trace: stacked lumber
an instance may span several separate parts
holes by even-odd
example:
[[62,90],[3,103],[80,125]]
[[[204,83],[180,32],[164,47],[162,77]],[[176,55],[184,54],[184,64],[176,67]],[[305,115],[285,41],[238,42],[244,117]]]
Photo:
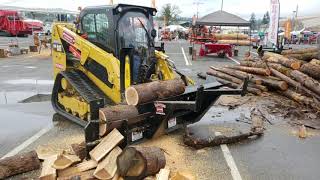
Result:
[[315,49],[310,49],[308,50],[305,49],[297,51],[292,50],[283,52],[283,55],[268,52],[264,53],[263,57],[257,61],[242,61],[239,65],[220,67],[212,67],[207,71],[207,75],[215,76],[218,82],[232,88],[238,88],[243,82],[244,78],[249,78],[248,92],[257,95],[259,95],[267,91],[273,91],[277,93],[316,110],[320,110],[320,61],[316,59],[312,59],[310,62],[304,62],[300,60],[287,57],[285,55],[296,54],[301,54],[302,56],[307,53],[315,52]]

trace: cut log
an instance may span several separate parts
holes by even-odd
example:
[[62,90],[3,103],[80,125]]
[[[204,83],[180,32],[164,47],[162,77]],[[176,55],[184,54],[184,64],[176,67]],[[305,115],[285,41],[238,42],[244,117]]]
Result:
[[245,72],[240,71],[228,68],[218,68],[211,66],[210,67],[211,69],[227,74],[231,76],[233,76],[241,80],[244,80],[245,78],[249,78],[249,82],[255,83],[256,84],[261,85],[262,81],[258,79],[252,78],[254,77],[249,74]]
[[297,70],[295,70],[291,72],[291,76],[294,78],[303,85],[312,91],[319,95],[320,95],[320,85],[319,81],[316,80],[301,72]]
[[76,155],[82,160],[85,158],[87,153],[86,152],[86,146],[85,142],[81,142],[83,143],[75,144],[71,144],[71,148],[75,155]]
[[80,163],[75,165],[75,166],[67,168],[63,170],[59,170],[58,172],[58,176],[61,177],[66,177],[75,176],[81,173],[81,172],[85,172],[85,171],[93,169],[97,167],[97,162],[93,160],[88,160],[90,161],[84,161]]
[[0,179],[4,179],[11,176],[30,171],[35,170],[40,168],[40,162],[37,155],[36,151],[32,151],[30,152],[24,153],[9,157],[5,158],[0,160]]
[[56,174],[56,169],[52,167],[52,166],[54,162],[57,158],[57,155],[55,155],[51,157],[44,160],[44,162],[42,164],[42,168],[41,173],[39,179],[42,180],[55,180],[57,175]]
[[248,87],[249,87],[261,90],[263,92],[267,92],[268,90],[268,88],[266,86],[254,84],[249,84]]
[[295,89],[299,91],[301,91],[310,96],[315,98],[319,101],[320,100],[320,96],[311,91],[303,86],[298,82],[292,79],[285,75],[274,69],[271,69],[273,75],[281,79],[286,82]]
[[316,65],[320,65],[320,60],[316,59],[313,59],[308,63]]
[[60,154],[64,151],[63,150],[59,150],[50,148],[49,147],[40,145],[41,146],[38,146],[36,150],[38,158],[38,159],[43,160],[44,160],[58,154]]
[[312,48],[296,49],[284,50],[280,53],[283,55],[298,54],[303,54],[307,53],[318,52],[318,48],[316,47],[312,47]]
[[77,155],[73,155],[64,153],[58,155],[56,160],[54,161],[53,166],[55,169],[60,170],[64,169],[72,165],[73,164],[81,161],[79,157]]
[[262,85],[267,86],[268,88],[268,90],[274,89],[277,90],[284,90],[288,89],[288,84],[284,81],[280,81],[272,79],[268,77],[258,76],[260,77],[256,77],[256,78],[260,78],[262,81]]
[[320,80],[320,65],[310,64],[312,63],[305,63],[307,64],[303,64],[300,69],[300,71],[306,74],[315,79]]
[[93,175],[95,170],[87,170],[89,171],[80,172],[76,174],[71,175],[67,177],[58,177],[57,180],[92,180],[96,179]]
[[126,89],[125,94],[126,100],[128,105],[136,105],[145,103],[160,99],[161,99],[178,95],[184,93],[185,89],[185,85],[182,79],[173,79],[175,80],[159,81],[154,81],[149,83],[145,83],[137,85],[134,85]]
[[196,180],[197,178],[191,173],[187,171],[178,171],[178,173],[177,171],[171,179],[172,180]]
[[[228,87],[235,89],[239,88],[239,84],[234,83],[230,81],[219,78],[216,78],[218,82],[222,84],[227,86]],[[257,95],[261,95],[263,93],[258,89],[250,87],[247,87],[247,91],[250,93]]]
[[269,69],[259,68],[252,67],[240,66],[229,66],[230,68],[246,72],[248,73],[261,75],[265,76],[269,76],[271,73]]
[[230,81],[237,84],[241,84],[242,82],[243,81],[237,78],[221,72],[211,69],[210,68],[207,72],[208,75],[210,75],[223,79]]
[[236,33],[234,34],[214,34],[214,38],[218,40],[246,40],[250,37],[247,36],[249,35]]
[[291,69],[284,66],[280,64],[274,63],[266,63],[262,61],[258,62],[246,62],[242,61],[241,60],[240,65],[245,66],[251,67],[264,68],[273,68],[282,73],[288,76],[289,76],[291,71],[292,71]]
[[160,171],[156,176],[156,180],[169,180],[170,170],[168,169],[161,169]]
[[99,161],[115,147],[124,139],[124,137],[117,129],[113,129],[108,135],[101,139],[103,140],[93,149],[89,152],[90,158],[98,162]]
[[160,171],[160,169],[164,168],[166,162],[164,153],[160,148],[156,147],[126,147],[128,148],[124,149],[122,153],[118,156],[117,163],[119,175],[123,177],[133,177],[139,179],[141,179],[145,177],[150,175],[154,175]]
[[230,44],[234,45],[247,46],[251,44],[249,40],[218,40],[217,43],[222,44]]
[[318,52],[310,52],[312,53],[297,54],[289,54],[285,56],[289,58],[294,58],[305,61],[309,61],[315,58],[318,58]]
[[285,91],[279,91],[280,94],[285,96],[301,104],[309,106],[313,104],[313,100],[310,98],[302,95],[293,91],[294,90],[289,89]]
[[269,52],[265,52],[263,58],[263,60],[265,60],[269,62],[278,63],[282,64],[283,66],[291,68],[295,70],[300,68],[301,64],[299,61],[296,61],[288,58],[281,55]]
[[99,179],[109,179],[113,178],[117,170],[117,158],[120,154],[122,151],[120,147],[116,146],[98,165],[95,171],[94,172],[94,176]]

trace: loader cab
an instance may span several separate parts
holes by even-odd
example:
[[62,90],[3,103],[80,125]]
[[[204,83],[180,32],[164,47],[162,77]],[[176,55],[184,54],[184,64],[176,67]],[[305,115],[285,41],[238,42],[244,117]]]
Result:
[[120,60],[121,86],[122,92],[125,88],[125,64],[126,59],[130,59],[130,84],[140,83],[139,77],[141,76],[141,64],[150,64],[150,56],[154,55],[154,41],[155,31],[153,25],[153,16],[155,16],[157,11],[153,8],[131,5],[121,4],[111,6],[88,7],[82,10],[80,14],[81,23],[80,32],[87,35],[87,39],[94,44],[112,54]]

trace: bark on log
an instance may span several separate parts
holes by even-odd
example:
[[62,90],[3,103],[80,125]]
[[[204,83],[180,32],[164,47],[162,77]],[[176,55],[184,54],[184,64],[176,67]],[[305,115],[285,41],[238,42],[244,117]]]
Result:
[[237,78],[221,72],[211,69],[210,68],[207,72],[208,75],[210,75],[223,79],[230,81],[237,84],[241,84],[242,82],[243,81]]
[[244,80],[245,78],[249,78],[249,82],[251,82],[255,84],[261,85],[262,83],[262,81],[258,79],[256,79],[252,76],[249,74],[245,72],[232,69],[226,68],[218,68],[211,66],[210,67],[211,69],[227,74],[235,77],[241,80]]
[[120,176],[125,177],[134,177],[138,179],[142,179],[144,177],[158,173],[161,169],[165,167],[166,161],[164,153],[160,148],[156,147],[128,147],[118,156],[117,161],[118,171]]
[[22,173],[38,169],[40,168],[40,162],[37,155],[36,151],[32,151],[30,152],[24,153],[9,157],[5,158],[0,160],[0,179],[4,179],[4,178],[8,177]]
[[214,34],[214,38],[216,38],[218,40],[247,40],[249,38],[248,35],[244,34],[240,34],[237,33],[233,34]]
[[[219,78],[216,78],[218,82],[220,82],[222,84],[234,89],[239,88],[239,84],[237,84],[227,80]],[[261,95],[263,93],[260,90],[252,87],[247,87],[247,91],[250,93],[257,95]]]
[[263,58],[263,60],[265,60],[269,62],[278,63],[282,64],[283,66],[291,68],[295,70],[300,68],[301,64],[301,62],[290,59],[281,55],[269,52],[265,52]]
[[320,95],[320,85],[319,81],[316,80],[301,72],[297,70],[295,70],[291,72],[291,76],[294,78],[303,85],[312,91],[319,95]]
[[309,63],[305,63],[307,64],[302,65],[300,69],[300,71],[310,76],[315,79],[320,80],[320,65],[316,65]]
[[251,44],[249,40],[218,40],[218,43],[221,44],[231,44],[235,45],[246,46]]
[[259,68],[252,67],[240,66],[230,66],[230,68],[246,72],[248,73],[261,75],[265,76],[269,76],[271,73],[269,69]]
[[312,53],[297,54],[289,54],[285,56],[289,58],[294,58],[305,61],[309,61],[315,58],[318,58],[318,53],[316,52],[310,52]]
[[82,160],[85,158],[87,153],[86,152],[86,146],[85,142],[81,142],[83,143],[75,144],[71,144],[71,148],[75,154],[76,155]]
[[289,98],[290,99],[291,99],[299,103],[300,104],[302,104],[310,107],[313,108],[318,111],[320,110],[320,107],[318,103],[315,103],[313,99],[309,97],[304,96],[292,90],[289,89],[285,91],[279,91],[280,94]]
[[265,77],[259,76],[259,77],[262,81],[262,85],[267,86],[269,90],[271,89],[282,90],[286,90],[288,89],[288,85],[285,81],[281,81],[268,78],[270,77]]
[[298,54],[310,53],[314,52],[318,52],[318,48],[314,47],[311,48],[297,49],[284,50],[280,53],[283,55]]
[[182,94],[185,90],[185,85],[182,79],[173,79],[175,80],[159,81],[155,81],[153,82],[136,85],[134,85],[126,89],[125,94],[126,100],[128,105],[136,105],[145,103],[153,101],[159,99],[161,99]]
[[308,63],[316,65],[320,65],[320,60],[316,59],[313,59]]
[[301,91],[308,95],[317,99],[318,100],[320,100],[320,96],[313,92],[303,86],[298,82],[285,75],[274,69],[271,69],[273,75],[281,79],[286,82],[295,89],[299,91]]
[[268,88],[266,86],[254,84],[249,83],[248,87],[249,87],[261,90],[263,92],[267,92],[268,90]]
[[288,76],[289,76],[292,70],[291,69],[284,66],[280,64],[274,63],[257,62],[245,62],[243,61],[239,63],[241,64],[239,65],[251,67],[264,68],[271,68],[275,69],[280,72]]

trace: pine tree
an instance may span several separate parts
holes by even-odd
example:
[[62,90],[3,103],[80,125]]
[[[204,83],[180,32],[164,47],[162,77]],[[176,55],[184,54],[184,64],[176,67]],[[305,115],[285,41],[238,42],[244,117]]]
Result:
[[250,20],[249,20],[251,25],[250,26],[252,30],[255,30],[256,26],[256,20],[255,13],[252,13],[251,16]]

